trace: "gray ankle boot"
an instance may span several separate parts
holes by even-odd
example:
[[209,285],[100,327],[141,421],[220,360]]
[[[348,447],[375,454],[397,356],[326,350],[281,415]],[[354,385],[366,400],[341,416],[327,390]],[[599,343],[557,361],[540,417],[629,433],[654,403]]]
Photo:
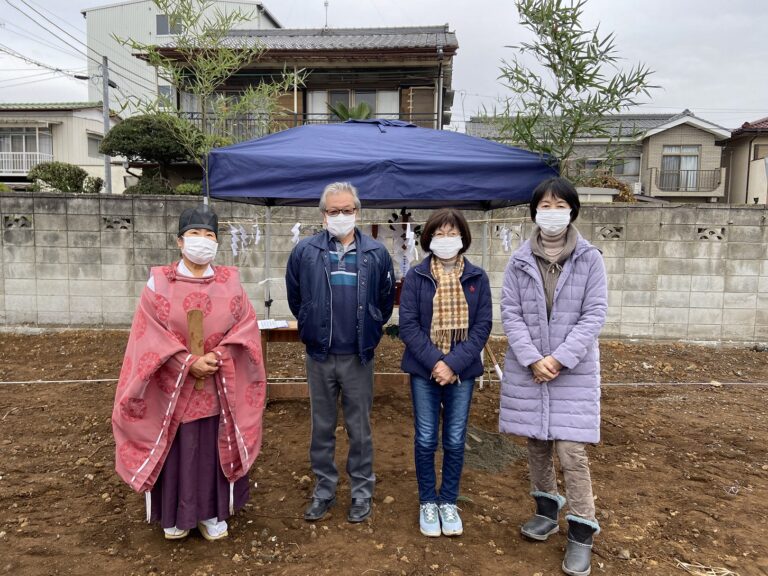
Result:
[[534,540],[541,541],[545,541],[550,535],[558,532],[558,516],[560,509],[565,505],[565,498],[560,495],[554,495],[544,492],[536,491],[531,493],[536,502],[536,514],[521,527],[521,533],[525,536]]
[[569,526],[568,531],[566,552],[562,567],[563,572],[571,576],[588,576],[591,571],[591,551],[593,543],[593,536],[600,532],[599,524],[570,514],[566,516]]

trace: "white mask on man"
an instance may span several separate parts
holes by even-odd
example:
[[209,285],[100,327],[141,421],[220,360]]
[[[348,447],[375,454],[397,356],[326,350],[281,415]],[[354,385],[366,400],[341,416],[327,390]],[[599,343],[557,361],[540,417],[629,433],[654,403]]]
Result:
[[199,265],[203,265],[210,264],[214,259],[217,253],[218,243],[210,239],[197,236],[182,236],[183,244],[181,250],[183,255],[192,262]]
[[345,238],[355,227],[356,218],[356,214],[346,215],[342,213],[335,216],[327,216],[327,229],[331,236],[341,239]]
[[570,223],[571,219],[571,208],[553,208],[551,209],[545,209],[537,210],[536,215],[535,222],[541,230],[543,234],[553,236],[558,234],[565,230]]
[[454,258],[462,248],[463,244],[461,236],[454,236],[450,237],[432,238],[429,246],[430,252],[440,259],[447,260]]

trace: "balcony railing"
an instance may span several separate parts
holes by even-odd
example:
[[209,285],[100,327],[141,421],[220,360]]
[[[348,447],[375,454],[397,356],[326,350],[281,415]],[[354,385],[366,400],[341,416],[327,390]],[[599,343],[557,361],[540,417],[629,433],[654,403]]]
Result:
[[716,190],[721,184],[721,168],[710,170],[679,170],[669,171],[661,170],[656,173],[655,185],[658,189],[665,192],[710,192]]
[[[220,131],[237,142],[260,137],[272,133],[307,124],[321,124],[338,123],[343,120],[333,114],[300,114],[283,113],[273,116],[265,114],[253,114],[243,115],[221,121],[212,114],[206,114],[207,132]],[[413,123],[419,126],[433,128],[437,128],[437,114],[431,113],[413,113],[411,114],[383,114],[378,117],[389,119],[396,119]],[[180,112],[180,116],[188,120],[198,128],[203,130],[203,114],[198,112]]]
[[36,152],[0,152],[0,174],[5,175],[25,175],[36,165],[45,162],[49,162],[53,160],[53,155],[51,154]]

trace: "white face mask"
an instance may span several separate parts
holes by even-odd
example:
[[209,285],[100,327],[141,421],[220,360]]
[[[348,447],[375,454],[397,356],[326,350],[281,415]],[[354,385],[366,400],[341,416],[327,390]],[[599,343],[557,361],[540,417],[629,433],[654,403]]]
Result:
[[181,250],[183,255],[192,262],[199,265],[206,265],[213,261],[217,253],[218,243],[210,239],[196,236],[182,236],[183,244]]
[[553,209],[547,209],[537,210],[535,221],[541,230],[546,235],[557,235],[567,228],[570,223],[571,208],[555,208]]
[[454,258],[462,248],[463,244],[461,236],[433,238],[430,243],[430,252],[440,259],[448,260]]
[[356,220],[356,214],[346,215],[342,213],[335,216],[327,216],[327,231],[334,237],[341,239],[345,237],[354,229]]

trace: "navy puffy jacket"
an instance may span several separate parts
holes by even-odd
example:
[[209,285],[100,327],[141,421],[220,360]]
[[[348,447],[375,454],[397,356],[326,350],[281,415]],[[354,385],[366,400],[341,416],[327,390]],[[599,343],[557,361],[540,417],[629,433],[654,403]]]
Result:
[[475,378],[483,374],[481,352],[490,334],[492,326],[492,300],[488,276],[482,269],[472,264],[465,258],[461,284],[469,307],[469,328],[467,340],[452,344],[452,351],[445,354],[431,342],[430,333],[436,284],[430,270],[430,256],[407,272],[400,297],[399,322],[399,333],[406,346],[401,365],[402,371],[427,379],[431,378],[432,367],[441,359],[463,380]]
[[[292,313],[297,319],[300,338],[306,347],[308,355],[317,361],[326,361],[330,347],[332,303],[330,281],[329,233],[324,231],[309,238],[302,239],[292,251],[286,268],[286,284],[288,303]],[[381,338],[384,324],[391,318],[395,292],[394,272],[391,257],[382,244],[355,229],[358,270],[358,306],[357,311],[358,351],[362,364],[372,360],[374,350]]]

